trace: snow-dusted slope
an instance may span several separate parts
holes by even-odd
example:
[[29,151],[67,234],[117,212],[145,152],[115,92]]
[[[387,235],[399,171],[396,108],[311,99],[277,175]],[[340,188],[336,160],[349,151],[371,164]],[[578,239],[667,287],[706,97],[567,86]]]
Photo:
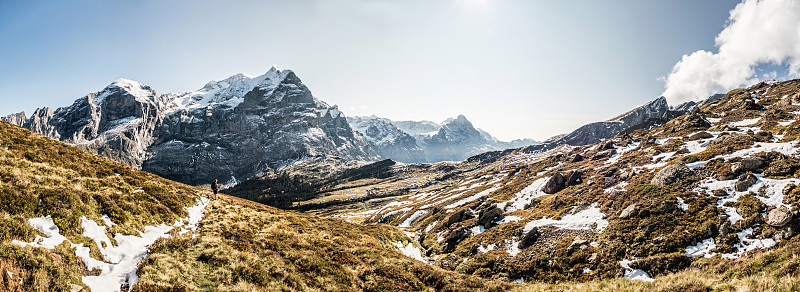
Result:
[[[800,79],[776,83],[763,83],[716,97],[688,113],[666,121],[583,146],[562,145],[544,152],[519,149],[502,153],[473,169],[464,164],[439,177],[452,178],[436,187],[413,189],[408,194],[375,210],[360,210],[360,214],[368,214],[368,221],[399,225],[420,241],[430,258],[443,267],[466,271],[488,268],[495,274],[509,274],[529,280],[582,279],[586,277],[625,277],[641,280],[690,267],[697,258],[714,257],[721,260],[738,258],[759,250],[795,243],[800,219],[797,211],[800,199]],[[658,101],[608,122],[633,123],[649,119],[668,105]],[[521,262],[526,263],[521,271],[514,266]]]

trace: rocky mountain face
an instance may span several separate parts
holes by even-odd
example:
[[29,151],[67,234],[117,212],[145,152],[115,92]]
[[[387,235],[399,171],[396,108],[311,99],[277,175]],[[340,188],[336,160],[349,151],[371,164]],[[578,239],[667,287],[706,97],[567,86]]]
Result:
[[4,118],[35,132],[84,148],[115,160],[171,179],[190,184],[204,184],[219,178],[223,182],[234,182],[300,160],[319,155],[333,155],[356,160],[377,160],[378,155],[370,144],[351,129],[345,117],[337,108],[315,98],[294,72],[274,67],[264,74],[256,77],[238,74],[221,81],[211,82],[194,92],[157,95],[149,86],[121,78],[99,92],[90,94],[77,100],[70,106],[57,109],[39,108],[20,125],[21,113]]
[[347,120],[353,129],[361,134],[368,141],[374,145],[376,150],[381,156],[403,162],[423,162],[427,161],[426,155],[423,149],[417,144],[417,140],[409,134],[400,130],[388,119],[372,116],[370,117],[348,117]]
[[483,130],[475,128],[465,116],[459,115],[458,117],[449,119],[440,124],[428,121],[395,121],[374,116],[366,117],[353,117],[348,119],[352,127],[376,146],[377,151],[384,157],[403,162],[424,162],[457,161],[484,152],[518,147],[537,144],[537,141],[530,139],[520,139],[504,143]]

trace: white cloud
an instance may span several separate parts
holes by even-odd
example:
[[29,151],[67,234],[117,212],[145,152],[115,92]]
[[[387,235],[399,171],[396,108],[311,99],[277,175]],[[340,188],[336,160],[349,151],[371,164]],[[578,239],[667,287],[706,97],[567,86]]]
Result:
[[715,42],[718,49],[717,53],[701,50],[685,55],[674,66],[666,81],[664,95],[672,105],[692,100],[700,100],[715,93],[727,91],[737,87],[749,85],[758,81],[758,76],[754,69],[757,65],[767,63],[788,65],[790,77],[800,77],[800,2],[792,0],[746,0],[731,10],[729,20],[722,32],[716,37]]

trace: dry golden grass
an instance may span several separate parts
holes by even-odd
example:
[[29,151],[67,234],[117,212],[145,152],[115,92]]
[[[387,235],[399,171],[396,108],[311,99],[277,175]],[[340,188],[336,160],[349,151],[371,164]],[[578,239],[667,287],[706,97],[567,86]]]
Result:
[[391,243],[402,242],[404,246],[411,241],[399,229],[383,224],[357,225],[333,218],[324,218],[279,210],[236,198],[222,195],[220,200],[213,202],[196,238],[188,234],[170,239],[162,239],[154,245],[148,258],[142,265],[139,273],[140,281],[136,291],[261,291],[445,291],[504,290],[505,284],[443,270],[403,256]]

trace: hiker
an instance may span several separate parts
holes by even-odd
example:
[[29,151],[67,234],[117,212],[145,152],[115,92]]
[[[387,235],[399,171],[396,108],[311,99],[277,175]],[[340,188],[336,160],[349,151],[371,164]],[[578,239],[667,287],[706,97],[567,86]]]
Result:
[[214,199],[216,200],[217,199],[218,187],[217,180],[216,178],[212,184],[211,183],[211,188],[213,192],[214,195],[213,198]]

